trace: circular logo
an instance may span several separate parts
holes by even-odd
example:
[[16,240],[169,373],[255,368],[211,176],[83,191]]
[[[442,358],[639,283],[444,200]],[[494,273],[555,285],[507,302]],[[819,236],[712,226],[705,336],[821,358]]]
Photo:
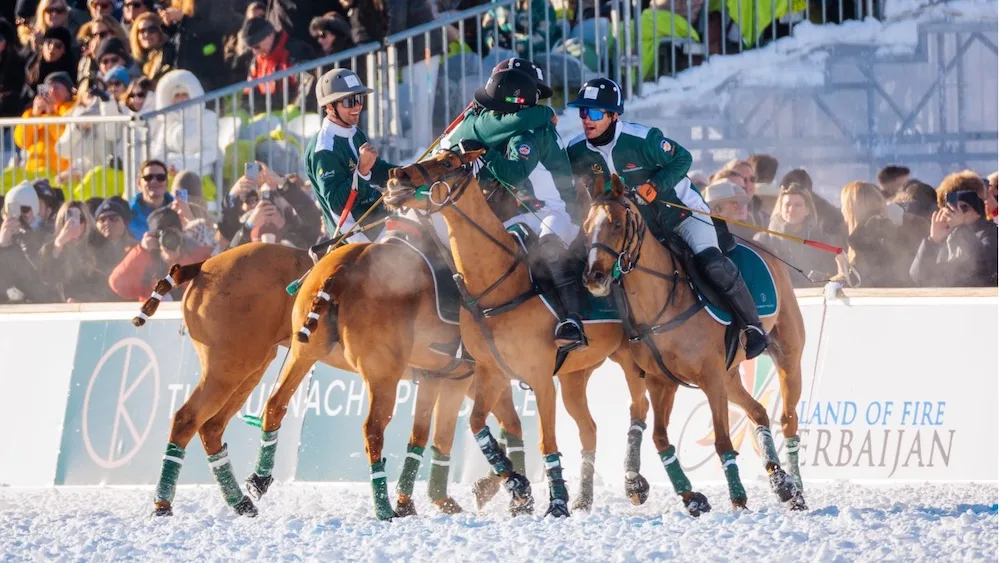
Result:
[[[117,468],[129,462],[139,450],[148,436],[154,422],[159,396],[159,368],[154,352],[148,344],[137,338],[127,338],[118,342],[104,354],[97,364],[91,377],[84,398],[82,420],[82,431],[85,448],[93,461],[100,466],[107,469]],[[107,389],[117,389],[116,399],[112,402],[115,408],[107,408],[96,398]],[[140,389],[152,392],[138,395],[152,396],[152,403],[137,399],[129,401],[133,394]],[[98,436],[108,436],[106,442]],[[94,394],[96,386],[98,394]]]

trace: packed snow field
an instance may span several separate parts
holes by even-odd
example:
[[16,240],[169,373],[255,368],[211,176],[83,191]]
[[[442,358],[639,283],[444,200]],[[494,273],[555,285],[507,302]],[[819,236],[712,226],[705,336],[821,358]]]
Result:
[[[669,487],[654,485],[647,505],[632,508],[617,488],[607,487],[597,490],[594,510],[562,520],[533,516],[509,518],[499,497],[482,514],[438,515],[423,501],[425,492],[418,483],[417,497],[422,516],[378,523],[371,515],[369,487],[364,484],[322,485],[300,484],[276,485],[260,503],[261,515],[255,519],[237,517],[227,508],[215,487],[183,487],[178,491],[173,518],[149,518],[152,490],[135,488],[57,489],[32,490],[0,489],[0,560],[173,561],[188,560],[321,561],[646,561],[682,558],[692,561],[783,561],[932,560],[962,561],[997,560],[998,493],[996,484],[934,484],[879,486],[842,483],[806,484],[810,511],[790,514],[774,500],[764,483],[747,483],[751,510],[737,512],[729,508],[723,484],[701,488],[715,505],[712,512],[696,520],[688,516]],[[457,500],[469,509],[475,506],[466,486],[452,486]],[[535,497],[546,495],[544,482],[534,485]]]

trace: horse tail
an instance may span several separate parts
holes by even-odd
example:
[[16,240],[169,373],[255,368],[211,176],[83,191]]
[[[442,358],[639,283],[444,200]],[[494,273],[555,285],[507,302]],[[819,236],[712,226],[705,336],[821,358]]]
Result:
[[154,315],[164,295],[174,288],[190,281],[200,274],[204,261],[192,264],[184,265],[176,264],[172,265],[167,276],[158,281],[151,296],[144,301],[137,316],[132,319],[132,324],[137,327],[143,326],[148,318]]
[[313,299],[305,322],[296,335],[298,341],[304,344],[309,343],[310,335],[317,329],[319,320],[324,313],[330,312],[334,326],[331,332],[331,343],[336,342],[339,338],[336,322],[337,305],[336,298],[339,292],[339,283],[343,278],[343,274],[348,268],[343,264],[336,268],[330,276],[326,278]]

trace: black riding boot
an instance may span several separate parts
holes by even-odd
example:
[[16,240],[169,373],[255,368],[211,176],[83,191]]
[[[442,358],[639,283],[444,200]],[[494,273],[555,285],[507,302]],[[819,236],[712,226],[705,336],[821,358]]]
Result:
[[547,270],[561,310],[557,312],[563,317],[555,328],[555,339],[557,345],[569,351],[586,347],[588,343],[584,331],[581,314],[583,293],[582,276],[577,260],[556,235],[549,235],[539,240],[539,253]]
[[758,316],[755,303],[738,269],[733,262],[718,249],[712,248],[703,251],[695,256],[706,276],[715,287],[728,301],[734,314],[733,322],[739,322],[744,329],[745,342],[744,346],[747,359],[752,359],[765,351],[769,343]]

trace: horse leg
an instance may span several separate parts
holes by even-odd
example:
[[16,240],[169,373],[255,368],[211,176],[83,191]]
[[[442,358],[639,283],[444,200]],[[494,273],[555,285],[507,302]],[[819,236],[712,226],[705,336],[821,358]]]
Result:
[[669,441],[667,430],[676,392],[678,387],[674,381],[659,376],[655,376],[648,379],[647,383],[653,408],[653,441],[665,470],[675,491],[681,498],[684,506],[694,518],[712,510],[708,500],[702,493],[693,491],[691,483],[681,467],[676,449]]
[[254,471],[245,481],[247,493],[255,500],[259,500],[267,492],[273,481],[272,473],[278,442],[278,434],[281,423],[287,412],[288,404],[304,378],[315,363],[315,358],[305,356],[305,346],[293,340],[286,363],[279,377],[277,385],[272,391],[265,404],[261,430],[261,440]]
[[561,454],[558,450],[555,428],[556,424],[556,397],[554,381],[548,374],[542,373],[536,378],[527,378],[536,383],[533,387],[538,407],[541,441],[541,450],[549,484],[549,507],[546,512],[545,516],[569,517],[569,495],[562,474],[562,469],[560,460]]
[[176,490],[176,486],[185,455],[185,449],[200,427],[219,411],[244,381],[251,380],[256,384],[258,380],[246,373],[257,366],[247,366],[245,362],[233,362],[231,357],[212,352],[196,343],[202,366],[202,377],[190,396],[174,415],[171,429],[154,496],[155,516],[170,516],[173,512],[171,506]]
[[466,393],[472,382],[472,377],[457,381],[446,380],[442,381],[434,410],[435,419],[430,473],[428,483],[428,495],[434,505],[444,514],[454,514],[462,512],[461,506],[447,494],[451,458],[450,454],[454,439],[459,411]]
[[486,423],[486,418],[502,394],[504,385],[509,387],[507,379],[480,364],[476,369],[476,388],[474,404],[470,417],[470,428],[480,449],[495,472],[504,481],[504,485],[511,493],[510,511],[513,516],[533,513],[533,500],[530,483],[524,475],[516,472],[511,461],[501,449],[499,444],[493,437]]
[[582,450],[582,455],[580,491],[572,506],[572,510],[579,510],[590,511],[593,503],[594,467],[596,457],[597,429],[589,409],[586,391],[588,382],[593,371],[592,369],[559,374],[559,379],[564,406],[578,427]]
[[[525,460],[525,454],[521,422],[513,402],[513,392],[510,384],[504,384],[500,396],[492,411],[501,426],[499,445],[501,450],[511,461],[514,472],[521,475],[526,475]],[[488,476],[478,479],[473,487],[473,492],[477,506],[477,510],[481,511],[484,507],[500,490],[503,480],[492,468]]]
[[789,505],[795,510],[802,503],[801,496],[791,477],[781,468],[776,449],[770,429],[770,422],[765,408],[746,391],[739,376],[738,368],[733,367],[725,378],[726,390],[729,400],[742,408],[755,426],[754,434],[764,467],[769,476],[770,483],[772,490],[783,504],[798,498],[800,499]]
[[437,399],[440,388],[440,380],[436,378],[424,377],[422,370],[411,368],[411,372],[414,376],[414,381],[420,378],[416,386],[416,401],[411,436],[408,443],[402,469],[396,487],[397,502],[395,512],[397,516],[403,517],[412,516],[418,514],[412,499],[413,488],[429,436],[434,404]]
[[799,449],[800,439],[798,435],[798,417],[796,408],[801,398],[802,390],[801,358],[802,352],[801,341],[791,344],[780,329],[772,331],[773,339],[781,344],[778,353],[770,353],[777,367],[783,404],[781,421],[783,434],[788,455],[788,460],[787,464],[788,472],[801,495],[804,491],[799,466]]
[[375,514],[378,520],[390,520],[396,516],[389,501],[385,468],[386,459],[382,457],[384,441],[384,431],[392,416],[395,405],[396,393],[399,380],[406,367],[399,354],[386,353],[380,350],[381,354],[362,357],[357,363],[361,375],[368,385],[369,399],[369,412],[363,425],[367,456],[370,464],[370,475]]
[[222,490],[226,502],[240,515],[256,517],[258,512],[249,496],[245,495],[240,487],[228,455],[228,446],[221,441],[226,425],[239,410],[255,387],[274,355],[272,352],[270,359],[262,365],[252,377],[247,379],[220,410],[201,427],[199,432],[203,445],[208,456],[208,461],[216,481]]
[[707,398],[711,412],[715,437],[715,448],[720,458],[727,483],[732,504],[737,508],[746,508],[747,495],[740,479],[736,458],[738,453],[734,451],[729,433],[729,421],[726,385],[724,381],[725,371],[721,366],[711,366],[704,372],[708,376],[702,378],[701,387]]
[[[625,493],[633,505],[641,505],[648,499],[649,487],[648,481],[640,474],[642,434],[646,428],[646,420],[650,402],[647,398],[647,384],[644,373],[634,361],[631,355],[627,350],[628,344],[624,343],[612,357],[622,368],[631,397],[630,412],[630,425],[627,436],[627,446],[625,460]],[[623,348],[627,349],[623,355]]]

